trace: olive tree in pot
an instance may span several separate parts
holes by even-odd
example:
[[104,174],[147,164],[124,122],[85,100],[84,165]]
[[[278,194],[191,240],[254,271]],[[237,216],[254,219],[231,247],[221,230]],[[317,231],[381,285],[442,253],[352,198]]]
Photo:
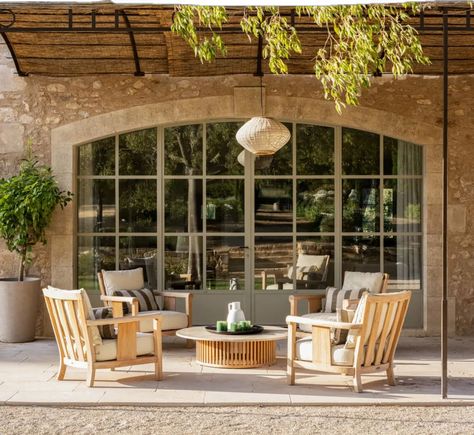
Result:
[[61,191],[49,167],[39,164],[32,156],[22,161],[18,175],[7,178],[0,179],[0,237],[5,240],[7,248],[19,256],[19,269],[17,278],[0,278],[0,342],[24,342],[34,340],[36,322],[40,300],[41,278],[25,277],[25,268],[30,263],[32,248],[38,243],[46,244],[46,237],[45,230],[51,221],[54,210],[58,205],[63,209],[72,198],[72,193]]

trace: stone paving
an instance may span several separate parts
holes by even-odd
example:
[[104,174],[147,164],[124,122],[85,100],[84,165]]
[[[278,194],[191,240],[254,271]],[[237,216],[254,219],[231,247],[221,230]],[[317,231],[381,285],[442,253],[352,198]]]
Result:
[[[113,372],[109,370],[98,370],[95,387],[89,389],[85,384],[85,370],[68,368],[65,381],[56,381],[58,351],[54,340],[38,340],[32,343],[18,344],[0,343],[0,404],[78,404],[177,405],[236,405],[259,404],[278,405],[301,404],[428,404],[440,402],[439,392],[440,388],[439,340],[434,338],[402,337],[396,358],[397,387],[389,387],[382,376],[375,374],[363,377],[364,393],[358,394],[353,391],[351,378],[318,372],[312,372],[301,369],[297,370],[297,385],[291,386],[286,385],[285,366],[286,342],[279,342],[277,365],[256,369],[222,369],[202,367],[195,362],[194,349],[186,349],[180,339],[166,339],[164,346],[164,379],[158,383],[151,378],[152,367],[147,365],[124,368]],[[466,404],[474,401],[474,337],[450,339],[450,401]]]

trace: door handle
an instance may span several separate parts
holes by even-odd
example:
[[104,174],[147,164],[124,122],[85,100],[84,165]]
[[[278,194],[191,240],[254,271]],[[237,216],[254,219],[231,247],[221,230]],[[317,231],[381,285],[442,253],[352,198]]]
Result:
[[249,249],[249,247],[247,246],[240,246],[237,248],[242,249]]

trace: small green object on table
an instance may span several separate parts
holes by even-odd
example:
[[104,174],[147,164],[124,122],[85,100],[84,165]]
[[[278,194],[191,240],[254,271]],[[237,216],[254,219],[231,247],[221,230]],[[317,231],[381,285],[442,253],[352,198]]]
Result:
[[233,321],[230,325],[229,331],[232,332],[237,332],[238,330],[238,323],[234,322]]
[[244,320],[239,322],[239,330],[244,331],[250,330],[252,327],[251,322],[249,321]]
[[225,321],[217,321],[216,324],[216,331],[219,332],[226,332],[227,330],[227,322]]

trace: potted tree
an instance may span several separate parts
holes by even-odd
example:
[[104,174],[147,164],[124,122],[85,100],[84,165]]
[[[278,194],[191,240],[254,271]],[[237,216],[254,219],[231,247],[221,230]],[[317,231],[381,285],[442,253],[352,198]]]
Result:
[[63,209],[72,198],[72,193],[61,191],[49,167],[39,164],[29,153],[29,157],[22,161],[18,175],[0,179],[0,235],[5,241],[9,251],[17,253],[19,257],[19,270],[16,278],[0,278],[0,341],[7,342],[25,342],[34,340],[39,301],[41,279],[25,276],[25,269],[30,262],[32,249],[37,243],[46,243],[46,236],[45,231],[51,220],[54,210],[58,205]]

